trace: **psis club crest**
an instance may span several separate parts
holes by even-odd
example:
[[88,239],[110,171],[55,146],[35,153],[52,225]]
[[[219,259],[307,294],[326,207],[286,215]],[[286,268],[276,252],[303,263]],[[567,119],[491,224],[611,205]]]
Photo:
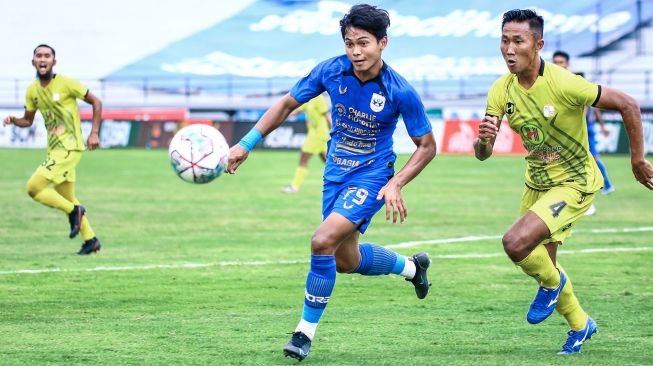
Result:
[[379,112],[383,110],[386,99],[383,95],[375,93],[374,92],[370,101],[370,109],[375,112]]
[[520,132],[522,137],[525,142],[531,145],[538,146],[544,143],[545,137],[544,132],[541,127],[536,124],[532,123],[527,123],[521,127]]

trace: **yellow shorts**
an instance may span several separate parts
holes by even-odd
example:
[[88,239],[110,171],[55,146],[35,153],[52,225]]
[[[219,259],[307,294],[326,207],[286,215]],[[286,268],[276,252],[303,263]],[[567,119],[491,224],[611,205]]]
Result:
[[34,174],[38,174],[55,184],[59,184],[66,181],[75,182],[76,176],[75,169],[81,159],[82,153],[81,151],[53,150],[48,153],[45,161],[37,168]]
[[314,135],[308,134],[306,139],[301,149],[302,152],[314,155],[319,154],[326,154],[328,145],[328,139],[324,139]]
[[573,188],[561,186],[555,187],[547,191],[539,191],[526,187],[523,192],[520,211],[520,216],[530,210],[543,220],[551,233],[550,237],[542,241],[542,245],[553,242],[562,242],[571,235],[571,230],[592,204],[594,198],[594,194],[583,193]]

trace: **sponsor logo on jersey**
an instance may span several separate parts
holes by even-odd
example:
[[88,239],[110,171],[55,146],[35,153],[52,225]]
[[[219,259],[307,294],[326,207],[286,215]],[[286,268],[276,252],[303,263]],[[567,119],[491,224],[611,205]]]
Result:
[[544,132],[541,127],[533,123],[527,123],[520,128],[520,133],[524,141],[528,144],[532,145],[537,146],[541,145],[544,141],[545,137]]
[[377,112],[379,112],[383,110],[385,103],[386,98],[382,95],[375,93],[373,93],[370,103],[370,107],[372,111]]
[[346,114],[346,108],[343,104],[339,103],[338,102],[335,106],[336,111],[337,115],[341,116],[345,116]]
[[335,156],[336,155],[332,155],[332,159],[335,164],[347,167],[349,167],[353,168],[359,166],[361,162],[357,160],[344,158]]
[[506,114],[513,114],[515,110],[515,104],[512,102],[507,102],[506,105]]

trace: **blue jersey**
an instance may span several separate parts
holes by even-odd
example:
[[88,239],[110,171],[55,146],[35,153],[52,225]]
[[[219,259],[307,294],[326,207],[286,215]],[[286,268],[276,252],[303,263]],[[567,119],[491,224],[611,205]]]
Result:
[[392,137],[400,114],[403,118],[410,137],[418,137],[430,132],[432,128],[420,99],[413,87],[401,76],[385,63],[377,77],[363,83],[355,76],[352,64],[345,54],[325,61],[319,64],[306,76],[297,82],[290,93],[299,103],[304,103],[326,91],[330,94],[332,105],[332,117],[333,125],[330,132],[331,138],[328,150],[324,178],[336,182],[346,181],[353,174],[391,177],[394,173],[395,156]]

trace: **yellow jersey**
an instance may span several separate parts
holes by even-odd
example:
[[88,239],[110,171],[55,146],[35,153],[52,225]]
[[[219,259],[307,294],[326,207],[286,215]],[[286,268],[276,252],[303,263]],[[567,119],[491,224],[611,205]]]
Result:
[[52,150],[76,150],[81,151],[85,149],[81,128],[77,99],[84,99],[88,91],[79,81],[61,75],[57,73],[44,89],[38,79],[28,86],[26,96],[25,109],[29,112],[34,112],[38,109],[43,117],[48,137],[48,152]]
[[307,138],[317,138],[325,141],[329,139],[329,126],[325,114],[329,112],[329,108],[323,95],[319,95],[297,108],[297,111],[306,113],[307,133]]
[[547,190],[556,186],[570,186],[584,193],[594,193],[603,187],[603,178],[589,150],[588,135],[585,119],[586,106],[597,104],[601,94],[601,87],[588,81],[582,77],[554,64],[541,60],[541,65],[537,79],[530,88],[526,89],[519,84],[517,75],[509,73],[496,80],[491,87],[488,96],[486,113],[502,119],[506,115],[510,127],[522,138],[523,144],[528,153],[526,157],[527,169],[525,176],[527,186],[537,190]]

